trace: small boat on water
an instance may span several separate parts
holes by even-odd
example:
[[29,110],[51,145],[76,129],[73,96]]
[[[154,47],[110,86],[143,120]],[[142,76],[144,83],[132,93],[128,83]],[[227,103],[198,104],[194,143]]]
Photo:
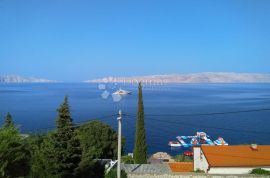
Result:
[[228,146],[228,143],[221,137],[218,138],[218,139],[214,141],[214,144],[220,146]]
[[180,147],[181,145],[179,142],[175,141],[170,141],[168,145],[172,147]]
[[121,89],[117,90],[117,91],[112,94],[114,95],[127,95],[131,94],[131,92],[126,90]]

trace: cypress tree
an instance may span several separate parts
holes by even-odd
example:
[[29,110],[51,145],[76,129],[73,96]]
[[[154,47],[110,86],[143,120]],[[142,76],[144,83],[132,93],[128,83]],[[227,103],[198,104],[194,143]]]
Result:
[[5,118],[3,127],[6,128],[10,127],[14,127],[14,125],[11,114],[8,112]]
[[134,156],[134,160],[135,164],[143,164],[147,163],[147,152],[146,139],[144,121],[144,107],[143,100],[142,87],[141,83],[139,83],[138,88],[138,109],[137,113],[136,130],[135,141]]
[[68,101],[68,97],[66,96],[62,105],[57,109],[58,113],[57,120],[56,118],[57,127],[56,131],[50,134],[47,139],[46,138],[42,147],[44,150],[44,155],[45,159],[44,161],[44,165],[48,174],[47,176],[54,177],[64,178],[69,177],[75,177],[75,172],[78,167],[81,160],[81,154],[80,143],[76,133],[72,118],[70,113]]

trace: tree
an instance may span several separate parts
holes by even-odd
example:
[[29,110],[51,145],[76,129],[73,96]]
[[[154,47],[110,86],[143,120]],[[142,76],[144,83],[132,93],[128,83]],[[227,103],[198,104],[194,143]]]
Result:
[[[102,178],[104,175],[104,165],[98,162],[95,162],[94,159],[116,159],[117,155],[117,147],[118,141],[117,143],[118,137],[116,131],[114,131],[112,127],[106,124],[99,121],[92,121],[82,125],[78,129],[78,135],[80,140],[82,151],[82,161],[80,164],[80,177]],[[124,140],[122,137],[123,143],[124,144]]]
[[27,143],[20,137],[19,133],[16,128],[11,125],[11,126],[0,128],[0,177],[14,177],[27,176],[30,170],[30,161],[31,155]]
[[82,151],[82,156],[83,158],[94,159],[116,159],[117,155],[117,134],[110,126],[99,121],[92,121],[79,127],[78,131],[78,135],[80,140]]
[[30,146],[31,156],[31,169],[29,177],[37,178],[42,177],[48,177],[48,175],[45,169],[44,163],[46,159],[42,153],[43,148],[42,148],[44,140],[45,140],[46,136],[44,133],[44,135],[40,134],[33,134],[28,137],[27,140]]
[[[117,169],[112,169],[109,173],[105,175],[105,178],[117,178]],[[127,178],[127,173],[123,170],[121,170],[121,178]]]
[[70,113],[68,101],[68,97],[66,96],[62,105],[58,109],[58,115],[56,121],[57,125],[57,129],[49,134],[44,140],[42,144],[42,151],[41,149],[42,154],[41,158],[45,158],[41,162],[45,169],[48,175],[46,176],[51,177],[63,178],[70,177],[75,177],[75,172],[78,167],[81,160],[81,154],[80,143],[76,133],[72,118]]
[[5,118],[3,127],[5,128],[10,127],[14,127],[14,125],[11,114],[8,112]]
[[144,109],[143,98],[142,89],[142,85],[143,84],[139,83],[138,88],[138,108],[137,115],[136,130],[135,141],[134,156],[134,160],[135,164],[143,164],[147,163],[147,150],[146,139],[144,121]]

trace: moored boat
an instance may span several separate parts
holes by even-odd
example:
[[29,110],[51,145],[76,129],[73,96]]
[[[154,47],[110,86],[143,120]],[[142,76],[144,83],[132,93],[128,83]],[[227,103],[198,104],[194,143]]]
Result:
[[174,147],[180,147],[181,145],[179,142],[175,141],[170,141],[168,144],[169,146]]
[[226,146],[229,144],[221,137],[218,138],[218,139],[214,141],[214,144],[220,146]]
[[112,94],[114,95],[126,95],[131,94],[131,92],[126,90],[121,89],[117,90],[117,91]]

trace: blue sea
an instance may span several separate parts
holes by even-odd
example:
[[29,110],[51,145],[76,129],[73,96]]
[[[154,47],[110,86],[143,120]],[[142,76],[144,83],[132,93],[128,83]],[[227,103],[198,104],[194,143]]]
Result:
[[[230,144],[249,144],[253,143],[262,144],[270,144],[270,110],[247,112],[234,112],[237,111],[244,111],[266,109],[270,109],[270,84],[175,84],[173,85],[146,85],[143,89],[145,113],[145,122],[147,138],[148,152],[150,154],[160,151],[167,152],[173,155],[180,153],[182,149],[172,149],[168,146],[168,142],[176,140],[176,136],[187,135],[195,135],[197,131],[201,131],[205,132],[214,140],[221,136]],[[38,132],[45,132],[55,127],[56,110],[63,101],[64,96],[68,94],[73,119],[75,123],[80,124],[91,120],[98,119],[109,124],[117,130],[117,119],[115,115],[121,109],[124,114],[123,121],[123,134],[126,139],[126,152],[132,152],[134,144],[135,122],[137,107],[137,86],[130,84],[97,84],[75,83],[54,83],[52,84],[0,84],[0,115],[2,119],[8,111],[11,113],[15,122],[23,133]],[[132,94],[122,98],[114,97],[111,94],[119,88],[132,91]]]

